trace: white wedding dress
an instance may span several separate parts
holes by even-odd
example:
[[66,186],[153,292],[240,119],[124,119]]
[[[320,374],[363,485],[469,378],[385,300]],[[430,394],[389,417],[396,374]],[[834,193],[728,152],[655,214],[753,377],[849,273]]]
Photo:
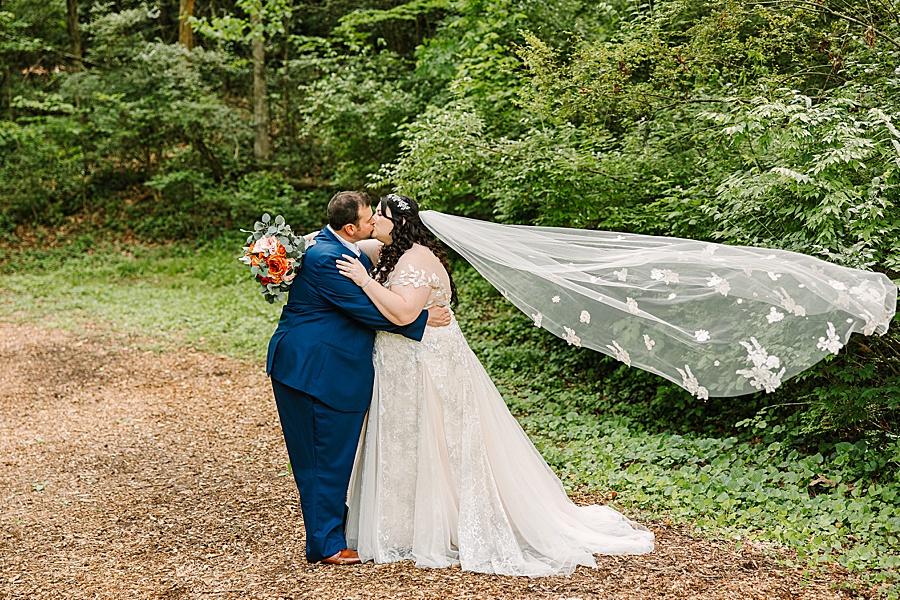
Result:
[[[653,551],[655,535],[607,506],[577,506],[570,501],[559,481],[509,411],[495,385],[466,342],[455,318],[448,327],[427,328],[420,343],[392,333],[377,333],[374,356],[376,368],[375,391],[358,451],[348,494],[349,513],[345,532],[350,548],[357,548],[361,559],[383,563],[410,559],[421,567],[442,568],[459,562],[463,570],[532,577],[572,573],[577,565],[595,567],[594,554],[641,554]],[[405,266],[388,281],[387,287],[400,285],[431,286],[429,305],[449,305],[448,290],[438,274],[401,262]]]

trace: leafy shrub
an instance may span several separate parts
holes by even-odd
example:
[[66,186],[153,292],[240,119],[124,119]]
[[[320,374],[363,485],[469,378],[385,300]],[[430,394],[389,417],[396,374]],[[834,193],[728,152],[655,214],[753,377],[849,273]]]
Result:
[[[64,216],[71,214],[83,206],[86,192],[82,178],[83,156],[77,135],[80,123],[68,116],[42,116],[26,121],[0,123],[0,234],[9,234],[21,223],[59,224]],[[73,107],[49,102],[31,102],[32,109],[60,112],[73,111]]]
[[421,110],[427,90],[423,81],[415,81],[411,76],[411,67],[406,59],[387,51],[372,53],[364,51],[358,55],[318,56],[294,61],[294,67],[316,70],[320,76],[313,82],[300,88],[305,100],[300,112],[303,117],[301,135],[315,140],[317,159],[324,171],[320,174],[337,187],[360,188],[368,175],[376,171],[381,163],[396,156],[398,142],[394,135],[396,129]]

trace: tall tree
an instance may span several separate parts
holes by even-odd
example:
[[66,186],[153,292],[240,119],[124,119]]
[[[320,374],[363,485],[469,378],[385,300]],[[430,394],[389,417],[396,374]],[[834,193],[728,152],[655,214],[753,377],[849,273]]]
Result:
[[79,70],[83,68],[81,39],[78,21],[78,4],[77,0],[67,0],[67,26],[69,41],[69,53],[74,60],[74,67]]
[[[180,0],[179,17],[179,43],[186,47],[189,52],[194,47],[193,32],[189,20],[193,16],[194,10],[194,0]],[[67,0],[73,2],[76,0]]]
[[289,21],[294,9],[292,5],[294,0],[235,0],[235,8],[247,18],[231,13],[218,17],[214,15],[194,20],[194,28],[203,35],[221,42],[250,43],[253,66],[253,110],[254,132],[254,155],[259,160],[267,160],[270,154],[269,121],[266,81],[266,56],[265,47],[266,41],[281,36],[288,36],[284,24]]
[[254,155],[259,160],[267,160],[270,148],[268,129],[268,117],[267,94],[265,76],[265,33],[261,24],[260,11],[253,13],[251,20],[254,32],[252,39],[253,78],[254,135]]

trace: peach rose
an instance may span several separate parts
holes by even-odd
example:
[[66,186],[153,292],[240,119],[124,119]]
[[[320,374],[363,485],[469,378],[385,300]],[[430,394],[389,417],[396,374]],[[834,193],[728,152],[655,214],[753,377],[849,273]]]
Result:
[[281,282],[284,276],[287,272],[290,266],[287,259],[285,257],[277,255],[269,256],[267,260],[269,278],[273,278],[277,282]]

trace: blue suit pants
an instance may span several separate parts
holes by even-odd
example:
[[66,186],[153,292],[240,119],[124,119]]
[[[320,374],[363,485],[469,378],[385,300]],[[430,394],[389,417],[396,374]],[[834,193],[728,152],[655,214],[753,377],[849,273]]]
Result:
[[284,436],[295,481],[299,491],[305,529],[307,561],[314,562],[333,555],[348,546],[343,532],[346,513],[346,497],[351,473],[365,412],[340,412],[304,392],[291,388],[273,379],[272,384]]

